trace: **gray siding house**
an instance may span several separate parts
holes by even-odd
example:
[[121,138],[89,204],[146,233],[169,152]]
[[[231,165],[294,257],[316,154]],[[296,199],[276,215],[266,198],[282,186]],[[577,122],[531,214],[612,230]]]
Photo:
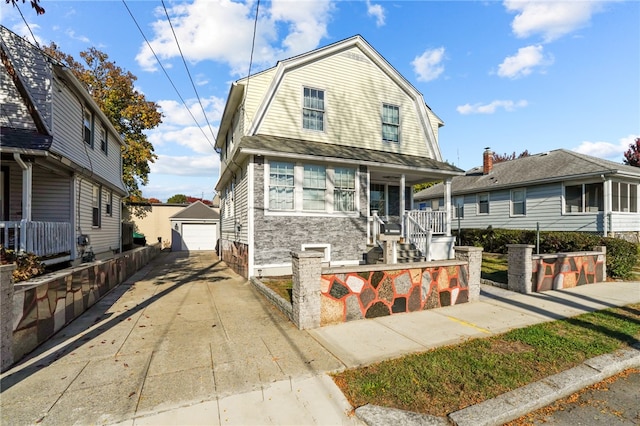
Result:
[[[474,168],[451,180],[451,207],[454,218],[453,228],[487,228],[490,224],[493,228],[534,230],[539,225],[541,230],[552,231],[575,231],[597,233],[601,235],[621,237],[636,241],[640,240],[640,222],[638,188],[640,181],[640,168],[625,165],[566,150],[560,149],[499,163],[493,163],[493,154],[488,148],[483,155],[483,166]],[[438,184],[413,195],[416,208],[433,211],[444,208],[444,184]]]
[[[316,250],[323,253],[327,265],[351,265],[363,263],[369,244],[376,244],[381,223],[394,222],[405,230],[410,212],[414,184],[437,179],[448,181],[463,171],[443,162],[438,143],[438,132],[443,123],[425,103],[422,95],[359,35],[280,62],[274,67],[235,82],[231,86],[216,142],[221,157],[221,174],[215,190],[221,195],[220,213],[221,230],[219,251],[223,260],[245,277],[291,273],[291,250]],[[442,215],[436,238],[450,241],[450,212]]]
[[38,48],[4,27],[0,27],[0,127],[0,150],[2,163],[0,169],[0,242],[4,247],[34,253],[51,263],[109,256],[121,249],[121,200],[127,193],[122,180],[121,150],[126,146],[115,129],[71,71],[46,55]]

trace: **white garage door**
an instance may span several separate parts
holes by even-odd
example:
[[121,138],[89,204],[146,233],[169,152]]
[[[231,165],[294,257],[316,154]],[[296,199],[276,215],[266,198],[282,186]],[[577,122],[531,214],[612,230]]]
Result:
[[182,250],[192,251],[205,250],[215,250],[217,242],[217,224],[182,224]]

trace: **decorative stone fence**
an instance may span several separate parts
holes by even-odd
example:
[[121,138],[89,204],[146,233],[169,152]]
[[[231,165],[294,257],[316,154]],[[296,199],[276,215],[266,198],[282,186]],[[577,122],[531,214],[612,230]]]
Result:
[[[2,266],[2,371],[45,341],[67,324],[85,311],[104,295],[143,267],[160,252],[160,243],[125,252],[109,259],[85,264],[11,285],[13,295],[9,298],[9,289],[5,292],[5,266]],[[11,304],[9,314],[5,312],[5,303],[8,299]],[[10,341],[5,353],[5,337]],[[5,366],[5,356],[13,358]],[[9,332],[5,335],[6,326],[9,325]]]
[[508,251],[508,289],[522,293],[538,292],[568,288],[605,281],[606,277],[606,247],[602,246],[595,247],[594,251],[533,255],[533,245],[519,244],[507,245]]
[[310,251],[292,252],[293,285],[292,294],[292,309],[289,316],[300,329],[316,328],[321,326],[366,318],[371,318],[459,304],[478,300],[480,291],[480,273],[482,249],[471,247],[456,247],[456,260],[450,260],[404,264],[385,264],[322,268],[323,253]]
[[0,372],[4,371],[13,364],[13,357],[12,348],[13,336],[12,332],[13,298],[14,290],[12,274],[16,267],[15,263],[14,264],[0,265],[0,336],[1,340],[0,351]]

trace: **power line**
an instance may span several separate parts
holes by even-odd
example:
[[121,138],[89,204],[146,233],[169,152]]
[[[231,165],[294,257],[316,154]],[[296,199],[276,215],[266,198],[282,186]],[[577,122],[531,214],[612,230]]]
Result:
[[190,80],[203,114],[205,120],[214,140],[216,138],[214,134],[210,123],[207,116],[200,97],[197,90],[196,86],[193,80],[191,75],[175,32],[172,23],[165,5],[164,0],[162,0],[162,5],[166,15],[175,40],[186,71]]
[[257,0],[256,9],[256,14],[254,22],[251,51],[250,54],[250,59],[246,86],[243,97],[243,103],[242,101],[243,109],[245,104],[246,96],[248,91],[251,74],[251,70],[254,52],[257,27],[259,11],[260,0]]
[[161,62],[141,28],[128,6],[125,0],[121,0],[136,25],[138,29],[165,75],[171,84],[173,88],[194,121],[211,147],[215,150],[215,146],[211,142],[206,134],[189,108]]
[[28,30],[34,40],[36,46],[40,49],[39,43],[38,42],[34,34],[24,16],[17,2],[13,4],[18,10],[20,15]]

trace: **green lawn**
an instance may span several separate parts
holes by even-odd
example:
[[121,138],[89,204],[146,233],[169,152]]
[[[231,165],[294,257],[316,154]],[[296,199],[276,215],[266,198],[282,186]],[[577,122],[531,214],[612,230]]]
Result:
[[334,375],[334,380],[355,408],[369,403],[440,416],[482,401],[575,366],[589,358],[614,351],[638,341],[640,337],[640,304],[581,315],[574,318],[534,325],[489,338],[470,340],[458,345],[444,347],[357,369],[348,370]]
[[292,303],[291,295],[292,293],[292,276],[282,276],[280,277],[266,277],[261,279],[261,282],[266,286],[271,289],[277,294],[290,303]]
[[483,253],[483,257],[481,269],[481,278],[499,283],[508,284],[508,270],[507,257],[506,255],[489,253]]

